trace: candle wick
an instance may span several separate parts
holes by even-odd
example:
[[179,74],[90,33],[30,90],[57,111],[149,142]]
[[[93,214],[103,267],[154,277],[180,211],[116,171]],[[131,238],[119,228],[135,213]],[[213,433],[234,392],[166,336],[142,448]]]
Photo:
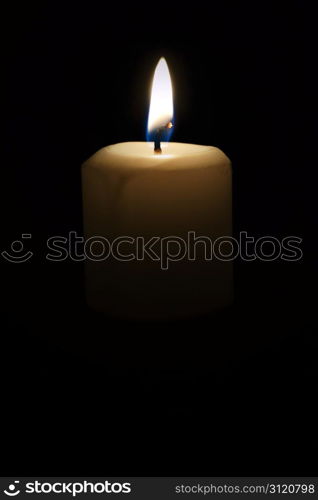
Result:
[[162,129],[158,129],[156,132],[154,143],[154,152],[158,154],[162,153],[161,146],[161,133]]
[[173,128],[172,127],[173,125],[171,121],[164,125],[166,126],[160,127],[156,130],[154,142],[154,152],[158,154],[162,153],[161,145],[162,133],[165,129]]

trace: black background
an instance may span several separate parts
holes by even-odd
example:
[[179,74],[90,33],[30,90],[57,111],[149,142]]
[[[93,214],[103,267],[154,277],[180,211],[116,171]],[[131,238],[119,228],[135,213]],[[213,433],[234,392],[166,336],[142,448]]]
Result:
[[[173,475],[182,474],[247,475],[312,474],[317,451],[317,348],[314,307],[314,227],[315,164],[306,156],[313,141],[309,126],[313,114],[314,12],[306,2],[140,2],[45,2],[17,3],[6,6],[2,22],[4,62],[3,120],[5,124],[2,176],[3,251],[23,233],[32,233],[33,260],[24,264],[1,263],[3,298],[3,330],[1,341],[2,457],[6,474],[96,474]],[[85,308],[83,266],[79,263],[45,263],[45,238],[82,230],[80,164],[99,148],[119,141],[144,140],[150,81],[159,56],[166,56],[174,83],[176,118],[172,141],[217,145],[231,158],[233,166],[235,232],[245,231],[254,236],[298,236],[304,238],[304,257],[299,263],[236,263],[235,276],[235,306],[217,316],[164,324],[123,322],[101,317]]]

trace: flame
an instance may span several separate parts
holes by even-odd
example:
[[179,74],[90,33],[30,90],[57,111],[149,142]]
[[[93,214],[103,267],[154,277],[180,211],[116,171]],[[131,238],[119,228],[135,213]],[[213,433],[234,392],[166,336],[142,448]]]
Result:
[[151,97],[148,120],[148,134],[159,128],[171,128],[173,115],[173,96],[171,79],[166,59],[161,57],[156,67],[152,84]]

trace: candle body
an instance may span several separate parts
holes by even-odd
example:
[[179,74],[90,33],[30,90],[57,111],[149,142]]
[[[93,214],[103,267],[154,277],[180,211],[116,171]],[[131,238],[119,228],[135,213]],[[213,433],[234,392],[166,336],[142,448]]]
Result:
[[[150,143],[133,142],[118,144],[101,149],[82,165],[82,175],[84,229],[85,239],[97,248],[89,254],[85,264],[87,301],[91,307],[100,311],[125,317],[148,318],[164,318],[207,313],[229,304],[232,299],[232,262],[222,261],[210,254],[209,241],[213,242],[218,238],[232,235],[232,215],[231,166],[229,159],[218,148],[176,143],[164,144],[162,154],[154,154]],[[111,252],[98,250],[98,237],[102,237],[110,243],[117,242]]]

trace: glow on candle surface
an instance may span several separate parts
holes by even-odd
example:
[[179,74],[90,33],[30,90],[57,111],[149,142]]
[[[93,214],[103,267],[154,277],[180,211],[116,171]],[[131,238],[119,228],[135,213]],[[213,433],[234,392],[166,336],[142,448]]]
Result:
[[[125,142],[102,148],[82,165],[84,230],[86,238],[102,236],[110,241],[127,236],[134,238],[168,237],[173,236],[186,239],[189,232],[194,232],[198,237],[205,236],[213,240],[223,236],[230,236],[232,231],[231,164],[226,155],[216,147],[179,143],[162,143],[162,154],[154,154],[154,142]],[[206,313],[229,304],[232,297],[232,266],[230,262],[205,261],[202,252],[198,252],[196,261],[184,259],[174,263],[166,270],[162,270],[159,263],[148,256],[121,261],[108,257],[102,261],[94,262],[89,259],[86,263],[86,288],[88,304],[95,309],[120,316],[143,318],[168,318]],[[149,131],[160,129],[173,120],[172,84],[166,60],[161,58],[156,68],[153,80],[148,122]],[[129,255],[133,247],[129,247]]]

